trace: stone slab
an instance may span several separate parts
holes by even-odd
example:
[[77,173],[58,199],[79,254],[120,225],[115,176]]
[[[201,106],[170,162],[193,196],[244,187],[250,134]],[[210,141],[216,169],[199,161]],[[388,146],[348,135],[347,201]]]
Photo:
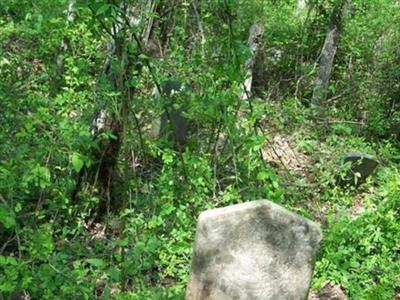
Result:
[[184,146],[187,141],[187,136],[188,120],[184,117],[185,107],[175,108],[174,104],[183,104],[177,99],[186,95],[190,92],[190,89],[181,82],[177,80],[168,80],[160,83],[161,95],[155,90],[157,101],[162,100],[162,113],[160,117],[153,120],[151,128],[151,136],[158,138],[165,138],[177,145]]
[[258,200],[241,204],[205,211],[199,217],[197,227],[190,279],[186,292],[186,300],[299,300],[306,299],[313,271],[313,266],[319,243],[323,237],[318,225],[285,209],[278,205],[266,200]]
[[[346,175],[344,179],[340,180],[340,185],[344,186],[346,185],[357,186],[363,183],[373,172],[379,164],[377,160],[373,157],[369,155],[360,153],[347,153],[344,157],[344,163],[351,163],[350,169]],[[360,175],[358,176],[356,181],[356,174]]]

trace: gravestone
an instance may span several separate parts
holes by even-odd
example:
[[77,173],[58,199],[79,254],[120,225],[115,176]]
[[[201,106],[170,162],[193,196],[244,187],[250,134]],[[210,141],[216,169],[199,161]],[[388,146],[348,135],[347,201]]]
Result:
[[306,299],[313,270],[313,264],[322,234],[318,225],[293,213],[278,205],[266,200],[259,200],[226,207],[209,210],[202,213],[199,218],[197,227],[190,278],[186,292],[186,300],[301,300]]
[[[168,80],[160,83],[161,94],[156,90],[156,95],[157,101],[161,101],[162,112],[161,116],[153,121],[151,132],[152,137],[165,138],[176,145],[182,146],[186,144],[187,138],[188,119],[184,117],[184,109],[182,103],[185,99],[181,98],[187,96],[188,89],[182,82],[175,80]],[[177,105],[182,107],[176,107]]]
[[370,155],[359,153],[347,153],[344,158],[344,164],[350,163],[350,168],[347,173],[343,179],[339,180],[341,186],[349,185],[353,186],[357,186],[363,183],[367,178],[367,177],[371,175],[378,165],[378,161]]

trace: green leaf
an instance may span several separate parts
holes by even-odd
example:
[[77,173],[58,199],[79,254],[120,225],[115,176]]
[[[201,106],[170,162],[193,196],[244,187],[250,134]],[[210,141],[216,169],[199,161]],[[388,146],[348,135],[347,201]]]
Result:
[[103,267],[105,264],[105,262],[101,259],[93,258],[88,259],[84,260],[91,265],[96,267],[99,268]]
[[15,266],[19,265],[18,264],[17,260],[13,257],[9,256],[0,256],[0,266],[10,265]]
[[257,175],[257,179],[260,180],[264,180],[270,177],[270,172],[266,170],[262,170],[264,171],[260,171]]
[[110,277],[114,282],[118,282],[120,279],[120,271],[115,267],[110,267],[108,271],[108,273]]
[[108,4],[103,4],[103,5],[99,7],[96,11],[96,16],[98,16],[104,14],[110,7],[110,5]]
[[172,205],[173,204],[167,203],[165,204],[161,207],[161,211],[160,215],[163,216],[167,216],[169,215],[177,209]]
[[80,154],[74,152],[72,155],[72,159],[71,159],[73,167],[76,172],[79,172],[82,168],[84,164],[84,162]]
[[123,247],[123,246],[127,246],[128,244],[128,239],[124,238],[126,239],[119,239],[116,243],[117,245]]
[[139,54],[139,58],[142,60],[148,60],[149,58],[149,57],[142,53],[143,54]]
[[10,229],[15,227],[16,223],[14,215],[11,211],[3,205],[0,204],[0,221],[6,229]]
[[50,170],[46,167],[44,167],[39,165],[33,170],[36,176],[37,184],[40,188],[45,188],[49,186],[50,184],[51,175]]

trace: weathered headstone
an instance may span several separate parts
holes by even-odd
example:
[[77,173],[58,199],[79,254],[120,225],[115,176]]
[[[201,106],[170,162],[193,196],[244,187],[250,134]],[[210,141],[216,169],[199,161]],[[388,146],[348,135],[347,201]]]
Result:
[[349,185],[357,186],[364,182],[372,173],[378,165],[378,161],[370,155],[359,153],[347,153],[344,158],[344,163],[350,163],[350,168],[344,178],[339,181],[342,186]]
[[186,300],[284,300],[301,300],[307,297],[310,281],[312,276],[314,260],[322,234],[318,225],[295,214],[278,205],[266,200],[260,200],[206,211],[201,214],[198,221],[190,278],[186,293]]

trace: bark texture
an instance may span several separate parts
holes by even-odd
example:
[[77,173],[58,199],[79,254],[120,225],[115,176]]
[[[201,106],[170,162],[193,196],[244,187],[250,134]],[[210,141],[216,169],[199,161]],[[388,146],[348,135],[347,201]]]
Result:
[[95,162],[91,167],[82,171],[72,198],[76,198],[79,191],[88,187],[94,189],[100,200],[97,215],[100,217],[111,209],[118,206],[116,203],[121,201],[113,196],[113,188],[116,182],[120,178],[117,173],[117,163],[121,146],[125,137],[124,129],[126,126],[125,117],[126,120],[128,103],[134,91],[132,87],[126,85],[126,82],[133,72],[133,68],[139,68],[140,66],[134,64],[134,57],[127,55],[126,44],[134,39],[129,33],[128,28],[139,25],[135,7],[130,6],[120,8],[124,15],[119,16],[108,31],[110,36],[107,46],[107,54],[103,69],[103,76],[113,91],[119,93],[120,95],[117,111],[111,111],[104,103],[100,104],[92,120],[91,135],[96,145],[92,149],[90,154]]
[[325,40],[324,44],[321,51],[317,76],[315,80],[313,93],[312,98],[312,103],[316,105],[323,105],[326,99],[329,86],[329,83],[334,63],[334,61],[338,45],[338,41],[340,36],[342,27],[344,11],[346,6],[346,0],[342,0],[335,8],[332,14],[330,23]]
[[247,100],[251,97],[251,93],[253,80],[253,75],[258,51],[262,42],[262,38],[264,31],[263,25],[260,23],[254,23],[250,29],[248,41],[249,49],[250,47],[251,57],[245,62],[246,78],[244,84],[244,90],[241,96],[241,100]]
[[[58,54],[56,60],[56,77],[57,81],[60,80],[64,72],[64,58],[67,53],[69,49],[69,42],[68,37],[64,36],[60,44]],[[76,18],[76,0],[69,0],[66,20],[67,18],[67,23],[70,24],[74,22]]]

